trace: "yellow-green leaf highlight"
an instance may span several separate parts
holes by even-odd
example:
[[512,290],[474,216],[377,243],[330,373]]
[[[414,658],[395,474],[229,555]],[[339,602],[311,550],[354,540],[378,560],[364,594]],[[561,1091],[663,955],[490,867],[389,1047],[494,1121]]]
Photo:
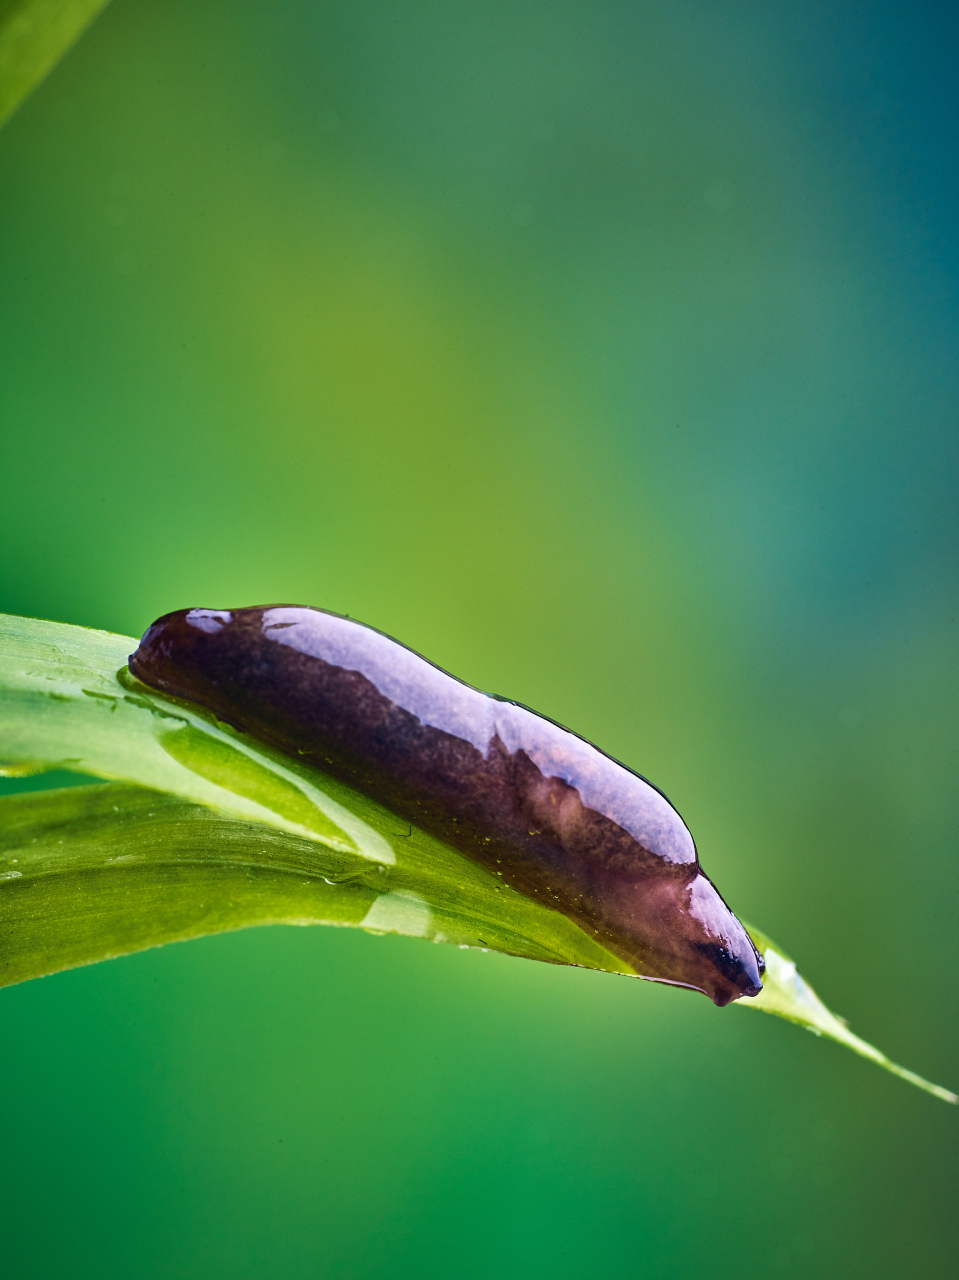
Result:
[[79,37],[106,4],[107,0],[0,0],[0,125],[8,118],[20,103],[42,80]]

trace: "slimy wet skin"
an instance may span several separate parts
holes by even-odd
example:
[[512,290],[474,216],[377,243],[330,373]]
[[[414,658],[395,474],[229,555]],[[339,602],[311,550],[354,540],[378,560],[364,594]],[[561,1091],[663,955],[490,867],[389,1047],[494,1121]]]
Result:
[[270,606],[228,610],[191,609],[168,614],[151,625],[129,663],[134,674],[147,685],[203,705],[227,722],[337,777],[496,872],[514,889],[563,913],[647,978],[699,989],[720,1005],[761,991],[762,960],[745,931],[699,866],[695,844],[680,816],[658,789],[590,743],[526,707],[476,690],[382,633],[339,615],[300,606]]

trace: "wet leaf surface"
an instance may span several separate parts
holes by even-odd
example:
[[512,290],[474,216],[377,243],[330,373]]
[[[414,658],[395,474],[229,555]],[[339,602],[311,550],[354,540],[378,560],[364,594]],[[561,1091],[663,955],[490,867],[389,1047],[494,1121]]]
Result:
[[[133,680],[125,666],[136,640],[79,627],[0,615],[0,772],[12,777],[62,767],[111,780],[103,784],[0,798],[0,986],[170,942],[258,924],[329,924],[395,933],[635,976],[632,970],[565,917],[502,884],[496,875],[342,783],[277,752],[182,701],[161,697]],[[737,1002],[784,1018],[837,1041],[947,1102],[957,1097],[891,1062],[831,1014],[782,950],[756,930],[749,930],[768,963],[760,997]]]

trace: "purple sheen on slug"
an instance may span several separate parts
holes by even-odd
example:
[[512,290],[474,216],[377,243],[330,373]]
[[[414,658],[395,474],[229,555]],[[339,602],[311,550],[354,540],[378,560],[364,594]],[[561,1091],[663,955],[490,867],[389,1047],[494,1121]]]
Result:
[[148,629],[129,665],[143,683],[206,706],[219,717],[347,783],[496,872],[514,889],[566,915],[647,978],[699,989],[719,1005],[760,992],[763,962],[744,929],[699,866],[694,841],[678,813],[654,786],[585,740],[521,705],[483,693],[455,678],[388,636],[347,618],[310,607],[278,606],[223,610],[195,609],[166,614]]

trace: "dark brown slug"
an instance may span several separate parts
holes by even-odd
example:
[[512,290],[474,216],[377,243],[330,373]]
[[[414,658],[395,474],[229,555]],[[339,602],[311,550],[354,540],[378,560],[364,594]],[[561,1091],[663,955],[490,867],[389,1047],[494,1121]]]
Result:
[[761,991],[762,958],[709,879],[701,872],[693,839],[678,813],[654,786],[577,735],[515,702],[488,695],[460,681],[386,635],[345,617],[307,607],[275,606],[230,610],[188,609],[163,616],[147,630],[129,666],[146,685],[197,702],[222,719],[342,780],[496,872],[514,889],[561,912],[648,978],[701,990],[719,1005]]

